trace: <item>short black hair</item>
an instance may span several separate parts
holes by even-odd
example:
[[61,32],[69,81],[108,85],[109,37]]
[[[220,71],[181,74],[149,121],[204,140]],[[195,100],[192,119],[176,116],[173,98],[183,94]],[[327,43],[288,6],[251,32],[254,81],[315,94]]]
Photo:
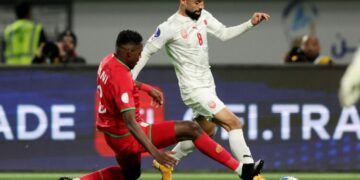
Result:
[[65,36],[71,36],[73,39],[75,47],[77,44],[77,37],[71,30],[67,30],[63,32],[58,36],[57,40],[58,42],[62,41]]
[[116,42],[116,49],[120,48],[122,45],[131,44],[138,45],[142,43],[142,37],[138,32],[131,30],[123,30],[118,34]]
[[25,18],[30,14],[31,10],[31,6],[29,2],[27,1],[22,1],[17,4],[16,4],[15,8],[15,12],[17,19],[23,19]]

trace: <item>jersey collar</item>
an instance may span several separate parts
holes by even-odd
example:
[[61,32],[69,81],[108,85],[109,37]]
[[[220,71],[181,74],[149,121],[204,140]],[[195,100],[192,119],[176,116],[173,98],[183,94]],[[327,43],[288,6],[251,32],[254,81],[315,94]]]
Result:
[[116,56],[114,55],[116,54],[111,55],[117,60],[117,62],[121,63],[123,65],[130,71],[131,69],[126,65],[124,61]]
[[176,13],[176,15],[178,20],[182,22],[189,22],[189,21],[193,22],[193,21],[190,17],[181,15],[179,11]]

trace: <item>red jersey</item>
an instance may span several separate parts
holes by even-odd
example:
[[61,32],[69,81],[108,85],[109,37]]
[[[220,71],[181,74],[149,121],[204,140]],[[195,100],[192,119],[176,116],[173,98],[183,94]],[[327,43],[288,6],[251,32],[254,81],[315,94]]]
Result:
[[99,130],[118,135],[122,135],[129,132],[122,117],[122,112],[130,110],[135,110],[136,114],[136,119],[139,123],[141,121],[139,111],[139,95],[137,86],[131,75],[130,68],[113,54],[109,54],[101,62],[97,74],[97,93],[99,100],[99,105],[97,110],[99,118],[96,122],[96,125]]

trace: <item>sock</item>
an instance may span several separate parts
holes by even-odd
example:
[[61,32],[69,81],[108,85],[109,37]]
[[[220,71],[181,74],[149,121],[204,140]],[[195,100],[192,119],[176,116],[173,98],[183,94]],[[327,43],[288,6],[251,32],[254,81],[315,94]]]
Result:
[[204,132],[194,141],[195,146],[204,154],[208,156],[234,171],[235,171],[241,166],[239,162],[232,157],[229,152],[225,150],[222,146],[215,142]]
[[177,144],[177,145],[171,150],[175,152],[175,154],[172,154],[173,157],[179,161],[180,160],[184,157],[191,153],[195,148],[195,146],[191,140],[186,140],[188,141],[182,141]]
[[112,166],[94,172],[80,177],[80,180],[94,180],[103,179],[105,180],[110,179],[125,180],[125,178],[123,177],[121,168],[118,166]]
[[250,150],[245,141],[242,129],[237,129],[229,131],[229,140],[230,148],[233,154],[237,159],[238,160],[245,164],[252,163],[254,163],[254,161],[251,155],[251,154]]

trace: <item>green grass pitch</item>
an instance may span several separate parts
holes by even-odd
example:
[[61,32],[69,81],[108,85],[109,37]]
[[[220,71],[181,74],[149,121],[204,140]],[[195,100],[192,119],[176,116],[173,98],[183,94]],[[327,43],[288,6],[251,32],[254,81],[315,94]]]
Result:
[[[300,180],[353,180],[360,179],[360,173],[299,173],[289,173],[283,172],[285,173],[276,172],[278,173],[265,173],[263,174],[266,180],[279,180],[283,176],[292,176],[297,178]],[[19,172],[0,172],[0,180],[55,180],[62,176],[77,177],[84,173],[37,173],[33,172],[29,173]],[[174,180],[200,180],[204,179],[209,180],[233,180],[238,179],[235,174],[229,173],[214,173],[208,172],[210,173],[174,173]],[[161,180],[160,175],[157,173],[143,173],[140,180]]]

